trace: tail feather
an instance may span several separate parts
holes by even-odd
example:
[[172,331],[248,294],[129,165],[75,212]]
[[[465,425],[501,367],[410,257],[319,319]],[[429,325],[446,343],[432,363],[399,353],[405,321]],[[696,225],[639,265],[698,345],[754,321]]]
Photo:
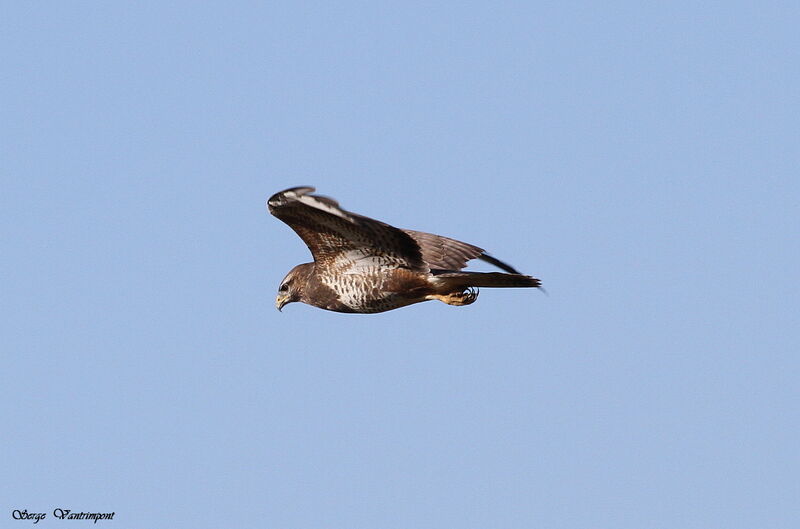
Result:
[[435,276],[437,280],[442,280],[448,288],[485,287],[496,287],[500,288],[509,287],[541,287],[540,280],[527,275],[496,272],[453,272],[439,274]]

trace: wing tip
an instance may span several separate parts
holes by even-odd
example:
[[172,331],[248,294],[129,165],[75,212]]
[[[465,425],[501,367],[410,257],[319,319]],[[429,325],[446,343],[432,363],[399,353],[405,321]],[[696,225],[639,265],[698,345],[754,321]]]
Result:
[[329,197],[313,194],[316,189],[311,186],[300,186],[290,188],[275,194],[267,200],[267,206],[270,213],[276,216],[280,216],[282,210],[290,206],[299,206],[313,209],[342,218],[351,223],[357,223],[356,216],[342,209],[339,205],[337,201]]
[[289,188],[274,194],[267,201],[268,207],[277,207],[306,194],[314,192],[316,189],[312,186],[299,186],[295,187]]
[[490,255],[483,251],[477,258],[493,265],[509,273],[521,275],[519,271],[510,265]]

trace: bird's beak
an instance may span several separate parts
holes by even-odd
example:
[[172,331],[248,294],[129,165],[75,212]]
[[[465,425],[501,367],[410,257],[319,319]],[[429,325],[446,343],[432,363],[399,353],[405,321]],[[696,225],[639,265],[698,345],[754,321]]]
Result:
[[276,304],[275,302],[276,307],[279,311],[280,312],[285,305],[290,302],[289,296],[285,294],[279,293],[276,298]]

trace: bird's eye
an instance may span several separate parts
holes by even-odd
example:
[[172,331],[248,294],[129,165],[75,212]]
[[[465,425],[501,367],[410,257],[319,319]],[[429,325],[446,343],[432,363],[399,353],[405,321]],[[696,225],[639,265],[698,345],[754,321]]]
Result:
[[289,289],[288,283],[284,283],[279,287],[279,291],[281,292],[285,292],[288,291],[288,287]]

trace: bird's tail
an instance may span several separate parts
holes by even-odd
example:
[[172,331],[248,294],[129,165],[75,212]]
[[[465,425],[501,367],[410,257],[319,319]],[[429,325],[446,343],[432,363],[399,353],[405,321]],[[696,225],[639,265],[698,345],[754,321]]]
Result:
[[449,289],[454,289],[472,287],[541,287],[540,280],[527,275],[496,272],[482,273],[484,272],[448,272],[435,275],[436,279],[442,281],[445,286]]

